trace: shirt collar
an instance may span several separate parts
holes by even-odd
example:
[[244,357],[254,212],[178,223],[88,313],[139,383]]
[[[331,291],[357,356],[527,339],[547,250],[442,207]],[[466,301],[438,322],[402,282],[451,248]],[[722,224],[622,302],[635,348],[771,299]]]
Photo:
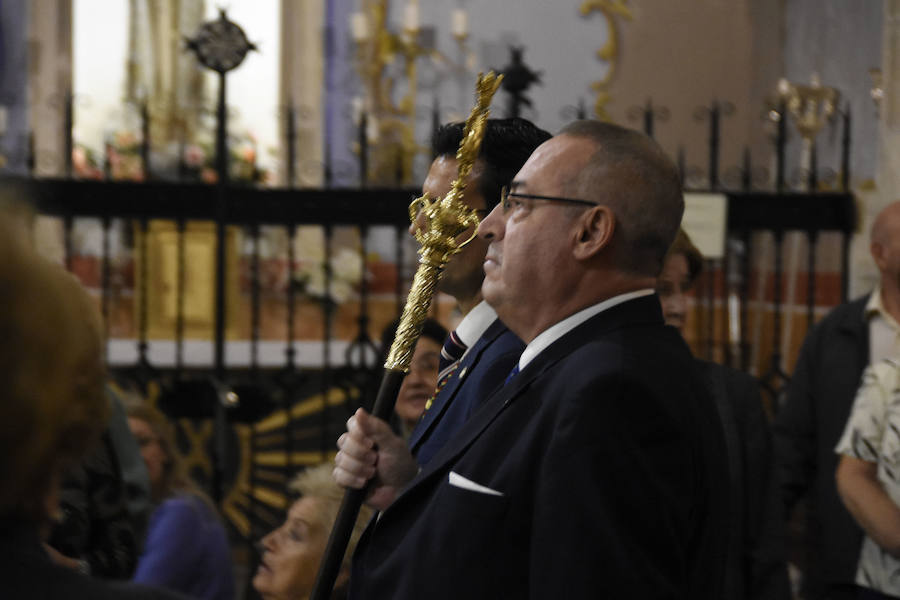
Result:
[[597,314],[630,300],[653,294],[654,290],[650,288],[646,288],[614,296],[584,309],[566,318],[543,331],[528,344],[519,359],[519,371],[523,370],[532,360],[559,338]]
[[886,311],[883,304],[880,284],[878,284],[873,291],[868,300],[865,309],[866,320],[870,321],[876,316],[884,319],[891,328],[896,331],[900,331],[900,326],[890,313]]
[[457,335],[460,340],[467,348],[472,346],[484,333],[488,328],[497,318],[496,312],[485,301],[481,301],[467,313],[459,323],[455,330]]
[[881,299],[881,290],[880,284],[875,287],[868,300],[865,307],[865,312],[866,318],[869,318],[875,314],[880,314],[884,312],[883,305]]

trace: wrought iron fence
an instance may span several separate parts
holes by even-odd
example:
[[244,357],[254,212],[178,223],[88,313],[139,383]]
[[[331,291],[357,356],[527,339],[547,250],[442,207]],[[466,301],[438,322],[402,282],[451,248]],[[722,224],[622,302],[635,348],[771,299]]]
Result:
[[[287,506],[286,483],[296,469],[329,459],[347,416],[367,399],[379,328],[401,311],[415,255],[407,236],[407,205],[415,189],[365,187],[368,161],[364,117],[359,124],[359,189],[330,188],[332,165],[321,165],[326,187],[319,189],[272,189],[235,185],[225,187],[193,182],[4,178],[3,189],[10,196],[31,199],[38,213],[61,221],[62,261],[96,293],[105,324],[109,365],[117,378],[133,383],[181,423],[182,438],[237,534],[251,541],[276,523]],[[726,256],[709,262],[696,294],[690,341],[698,354],[757,373],[774,406],[787,380],[794,346],[785,343],[786,332],[796,342],[822,311],[846,299],[849,243],[856,224],[855,202],[849,191],[850,116],[842,114],[843,156],[839,171],[819,170],[813,153],[809,170],[789,176],[785,169],[786,125],[780,118],[773,141],[774,174],[755,167],[748,150],[740,167],[722,169],[719,164],[720,120],[728,106],[715,102],[695,115],[708,125],[709,162],[704,169],[689,167],[680,152],[676,159],[688,190],[723,192],[728,203]],[[225,247],[226,318],[212,330],[209,312],[218,304],[217,290],[210,295],[212,255]],[[348,287],[336,271],[336,239],[349,233],[356,241],[342,260],[359,263],[348,297],[333,295],[336,286]],[[79,249],[78,224],[90,218],[99,232],[92,262]],[[650,136],[663,110],[649,103],[634,113]],[[304,259],[297,250],[311,239],[316,249],[313,270],[300,277]],[[288,118],[286,135],[291,165],[301,164],[293,145],[293,119]],[[223,342],[226,354],[221,361],[197,335]],[[389,260],[373,260],[370,244],[378,236],[380,254]],[[277,253],[263,248],[275,238],[282,240]],[[802,305],[796,305],[798,282],[803,283]],[[805,244],[805,272],[797,268]],[[824,179],[838,191],[820,191]],[[206,305],[188,305],[205,293]],[[316,277],[316,301],[308,301]],[[819,264],[836,258],[836,269]],[[793,263],[785,270],[785,247]],[[305,226],[317,226],[320,233],[313,236]],[[148,161],[147,139],[140,154]],[[792,319],[799,309],[806,318]]]

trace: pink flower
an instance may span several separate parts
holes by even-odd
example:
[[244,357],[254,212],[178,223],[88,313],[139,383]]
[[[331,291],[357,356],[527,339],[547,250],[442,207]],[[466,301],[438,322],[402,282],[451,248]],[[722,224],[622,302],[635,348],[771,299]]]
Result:
[[207,167],[201,171],[201,178],[204,182],[209,184],[216,183],[218,178],[215,170]]
[[84,147],[80,146],[75,146],[72,151],[72,160],[73,166],[77,172],[87,171],[88,161],[87,153]]
[[206,154],[202,147],[193,144],[186,147],[184,151],[184,160],[186,165],[190,167],[195,168],[202,166],[206,159]]

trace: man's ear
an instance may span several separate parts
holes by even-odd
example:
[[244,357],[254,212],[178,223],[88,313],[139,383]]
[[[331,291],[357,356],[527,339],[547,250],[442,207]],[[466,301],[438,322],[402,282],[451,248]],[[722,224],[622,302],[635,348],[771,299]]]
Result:
[[586,212],[578,221],[578,225],[576,229],[576,238],[573,251],[574,257],[578,260],[585,260],[595,256],[610,245],[616,225],[615,215],[609,207],[604,205],[598,205]]
[[887,267],[886,261],[884,255],[884,245],[878,242],[872,242],[870,245],[870,251],[876,265],[881,272],[885,271]]

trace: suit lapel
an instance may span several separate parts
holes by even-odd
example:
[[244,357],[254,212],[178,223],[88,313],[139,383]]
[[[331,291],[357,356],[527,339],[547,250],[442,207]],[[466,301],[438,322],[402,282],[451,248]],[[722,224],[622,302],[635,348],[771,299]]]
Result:
[[459,389],[463,380],[460,375],[468,371],[477,362],[488,347],[505,329],[499,320],[495,320],[465,356],[461,359],[459,367],[454,371],[442,390],[435,397],[431,407],[424,415],[421,422],[416,426],[410,438],[409,443],[410,449],[414,455],[423,441],[428,438],[430,432],[446,411],[449,405]]
[[448,464],[453,462],[471,446],[506,408],[523,392],[528,385],[543,370],[535,369],[527,369],[515,377],[508,383],[497,390],[464,424],[448,443],[444,445],[424,467],[416,478],[384,513],[388,515],[406,502],[408,497],[415,495],[417,489],[427,482],[443,475]]
[[869,362],[869,328],[865,310],[871,295],[871,293],[853,302],[854,306],[844,316],[840,325],[840,329],[848,336],[852,338],[857,350],[857,370],[861,373]]
[[386,511],[385,516],[406,504],[408,497],[412,496],[428,482],[444,475],[449,464],[455,461],[484,433],[503,411],[513,405],[533,381],[558,362],[585,344],[599,339],[615,329],[640,323],[663,324],[661,309],[656,294],[635,299],[613,307],[591,318],[552,343],[519,373],[497,391],[480,407],[454,436],[425,466],[409,486]]

